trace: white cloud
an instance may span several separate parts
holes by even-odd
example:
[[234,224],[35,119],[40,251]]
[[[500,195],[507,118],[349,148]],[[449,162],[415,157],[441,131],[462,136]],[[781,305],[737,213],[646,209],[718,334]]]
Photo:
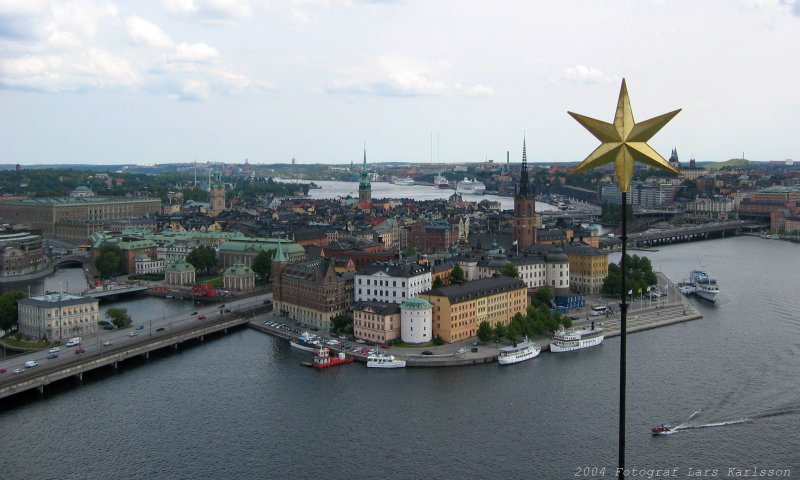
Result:
[[79,0],[70,2],[53,2],[51,5],[53,22],[58,28],[56,29],[74,32],[82,35],[88,38],[93,38],[97,35],[98,24],[101,19],[114,18],[118,16],[118,10],[116,6],[110,3],[98,4],[85,0]]
[[211,90],[210,86],[206,81],[197,79],[188,79],[182,83],[180,92],[172,95],[172,98],[182,100],[192,100],[205,101],[210,98]]
[[166,9],[171,15],[205,24],[213,25],[228,24],[249,18],[252,13],[252,9],[249,0],[164,0],[163,2]]
[[581,65],[576,65],[576,66],[565,69],[562,78],[567,81],[572,83],[583,84],[606,83],[610,81],[610,77],[606,76],[601,70],[592,67],[588,67]]
[[169,48],[173,46],[173,43],[169,36],[157,25],[137,16],[127,18],[125,22],[128,34],[135,44],[159,48]]
[[172,62],[185,63],[207,63],[215,61],[220,57],[220,53],[216,48],[203,43],[195,43],[193,44],[183,43],[178,44],[173,52],[167,56],[168,60]]
[[481,85],[467,86],[457,83],[452,86],[443,81],[431,77],[439,71],[450,67],[450,62],[438,62],[432,65],[420,59],[408,56],[388,55],[381,55],[374,60],[371,66],[352,68],[347,72],[347,78],[333,80],[326,91],[332,94],[342,93],[351,94],[389,96],[432,96],[454,93],[472,96],[484,96],[493,94],[492,88]]
[[133,87],[141,83],[141,75],[123,58],[99,49],[91,49],[77,54],[30,56],[0,60],[0,85],[7,87],[31,90],[56,92],[89,90],[94,89],[112,89]]

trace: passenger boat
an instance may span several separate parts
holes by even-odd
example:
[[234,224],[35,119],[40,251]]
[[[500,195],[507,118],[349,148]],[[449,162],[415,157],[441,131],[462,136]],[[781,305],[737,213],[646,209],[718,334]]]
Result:
[[550,345],[550,352],[566,352],[591,347],[601,344],[604,338],[603,327],[595,327],[593,322],[590,329],[573,330],[575,329],[566,330],[563,326],[554,334],[553,340]]
[[719,293],[719,287],[715,279],[711,278],[706,272],[699,270],[692,270],[690,274],[690,281],[695,287],[695,295],[708,301],[714,303]]
[[410,177],[401,178],[397,177],[394,177],[391,183],[396,185],[407,186],[411,186],[415,185],[415,180]]
[[464,180],[458,182],[456,189],[457,193],[462,194],[466,194],[483,195],[485,192],[485,185],[481,182],[474,179],[470,180],[465,177]]
[[447,178],[441,175],[438,175],[434,177],[434,185],[438,188],[442,189],[446,189],[450,188],[449,182]]
[[498,357],[498,363],[501,365],[509,365],[532,359],[539,355],[541,351],[541,347],[534,342],[525,341],[514,346],[501,348]]
[[331,356],[329,348],[324,347],[317,350],[314,355],[312,366],[314,368],[320,369],[343,364],[352,363],[355,359],[352,357],[347,357],[345,353],[341,352],[334,356]]
[[315,352],[319,349],[321,345],[317,335],[311,334],[305,330],[298,338],[294,340],[290,340],[290,346],[304,351]]
[[367,367],[372,368],[404,368],[406,365],[406,361],[398,359],[393,355],[378,353],[373,353],[367,357]]

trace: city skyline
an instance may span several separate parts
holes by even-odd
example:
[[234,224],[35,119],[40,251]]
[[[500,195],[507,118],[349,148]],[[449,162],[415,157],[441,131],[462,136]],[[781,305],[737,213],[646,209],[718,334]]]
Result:
[[610,118],[607,98],[614,95],[623,76],[627,79],[639,121],[673,108],[683,108],[680,120],[667,125],[651,146],[664,157],[675,146],[682,161],[721,161],[742,157],[763,162],[797,158],[798,143],[792,131],[795,107],[800,103],[795,59],[800,51],[800,3],[791,0],[683,1],[507,2],[500,7],[477,2],[439,3],[433,8],[420,1],[365,1],[301,0],[277,2],[238,0],[170,0],[127,3],[86,0],[59,2],[0,0],[0,101],[3,105],[0,164],[90,164],[219,162],[290,163],[358,164],[366,141],[367,162],[463,163],[490,160],[520,162],[524,130],[530,162],[578,162],[596,145],[565,112],[577,109],[594,118]]

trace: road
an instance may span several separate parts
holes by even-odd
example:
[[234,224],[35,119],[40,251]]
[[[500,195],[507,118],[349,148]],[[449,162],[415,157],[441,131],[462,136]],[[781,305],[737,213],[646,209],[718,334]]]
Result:
[[[4,373],[0,373],[0,383],[9,378],[16,375],[23,375],[28,371],[36,369],[38,367],[25,367],[26,362],[31,361],[37,362],[39,366],[56,364],[76,355],[89,355],[100,350],[106,351],[112,349],[132,345],[144,336],[152,336],[167,335],[171,329],[182,326],[203,321],[200,317],[210,318],[222,316],[232,313],[242,313],[262,305],[266,299],[272,299],[272,293],[265,294],[237,299],[233,297],[223,304],[203,305],[198,308],[187,302],[187,309],[185,313],[151,319],[145,322],[135,322],[132,327],[115,330],[105,330],[98,324],[98,332],[94,335],[88,337],[84,336],[80,348],[61,346],[56,358],[48,358],[51,354],[48,347],[35,352],[13,356],[0,361],[0,370],[6,369]],[[21,373],[14,373],[18,368]]]

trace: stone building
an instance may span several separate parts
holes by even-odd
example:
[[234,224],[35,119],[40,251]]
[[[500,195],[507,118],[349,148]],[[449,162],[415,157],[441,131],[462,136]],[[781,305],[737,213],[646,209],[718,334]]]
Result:
[[401,338],[404,343],[417,344],[427,343],[433,340],[433,326],[432,321],[433,307],[431,303],[418,297],[405,300],[400,306],[400,326]]
[[0,277],[11,277],[38,272],[46,267],[46,262],[42,247],[42,240],[41,236],[21,231],[12,231],[0,230]]
[[255,288],[255,273],[248,267],[239,263],[238,265],[234,265],[226,269],[223,274],[223,281],[224,289],[231,291],[244,292],[252,290]]
[[77,336],[91,335],[97,332],[98,323],[101,319],[99,312],[99,300],[93,298],[69,294],[48,294],[48,295],[26,298],[18,301],[18,325],[20,333],[27,338],[39,340],[45,338],[50,342],[59,342]]
[[185,262],[173,262],[165,265],[164,269],[165,277],[165,282],[167,285],[178,286],[190,286],[195,284],[196,280],[196,270],[194,266]]
[[401,312],[400,305],[393,303],[389,303],[374,301],[358,301],[353,306],[353,335],[356,337],[372,343],[383,344],[399,338],[401,326]]
[[399,304],[408,299],[414,297],[418,294],[431,288],[432,284],[431,272],[429,267],[413,263],[385,262],[387,263],[377,263],[358,270],[355,275],[355,301],[363,301],[367,300]]

